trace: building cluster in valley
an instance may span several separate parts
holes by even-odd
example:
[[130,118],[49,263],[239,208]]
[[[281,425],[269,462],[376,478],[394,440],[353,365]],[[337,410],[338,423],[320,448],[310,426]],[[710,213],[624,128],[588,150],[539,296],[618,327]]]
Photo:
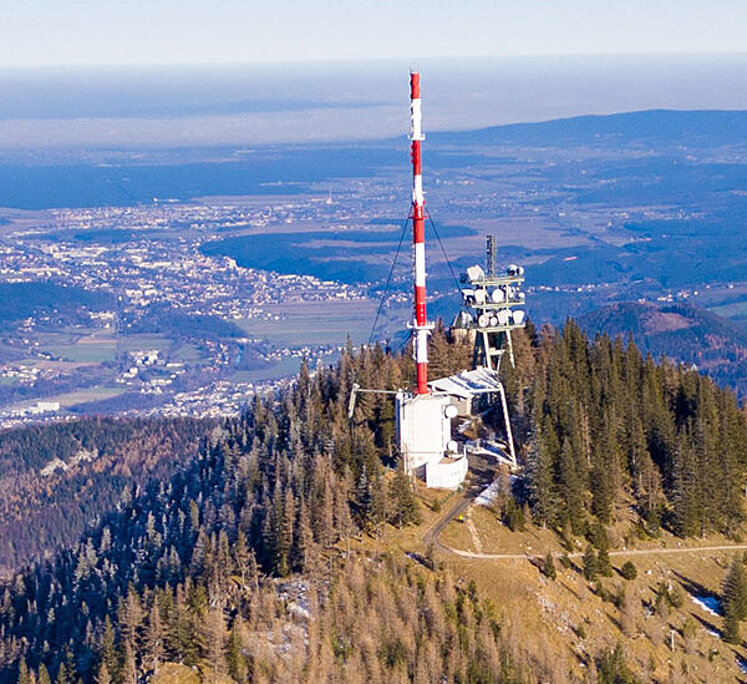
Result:
[[[20,225],[0,240],[0,286],[17,283],[47,283],[107,297],[93,305],[84,299],[77,305],[74,319],[60,317],[56,307],[46,306],[5,326],[0,338],[0,394],[12,386],[26,389],[7,402],[0,395],[0,429],[31,421],[63,419],[69,414],[62,408],[39,410],[32,399],[55,393],[49,387],[63,387],[65,391],[91,385],[94,363],[68,357],[49,341],[64,334],[83,339],[83,355],[111,340],[110,370],[99,371],[99,379],[115,391],[152,395],[159,400],[154,405],[139,409],[140,413],[155,413],[211,416],[235,414],[254,390],[273,386],[271,381],[225,380],[227,374],[240,355],[252,353],[253,368],[269,368],[282,361],[298,364],[304,356],[313,363],[340,351],[342,344],[264,344],[261,335],[252,334],[253,323],[282,322],[285,304],[357,301],[367,298],[366,288],[304,274],[284,273],[240,266],[231,257],[203,255],[201,247],[224,229],[261,229],[271,224],[307,221],[316,215],[317,201],[293,202],[273,201],[245,206],[159,203],[131,208],[64,209],[38,214],[37,220]],[[175,325],[195,319],[204,329],[196,331],[192,357],[185,360],[148,345],[147,338],[137,347],[138,333],[170,334],[158,329],[160,312],[175,312],[180,316]],[[221,320],[230,326],[228,335],[210,329]],[[151,311],[153,320],[144,328],[141,321]]]
[[[68,242],[63,238],[49,240],[46,234],[27,233],[14,238],[14,247],[0,246],[0,281],[5,282],[48,280],[117,294],[124,306],[141,309],[153,304],[164,304],[194,314],[213,315],[228,319],[264,317],[266,305],[295,301],[323,301],[327,299],[358,299],[364,296],[361,289],[342,283],[299,274],[281,274],[240,266],[230,257],[212,257],[201,254],[200,249],[205,240],[198,235],[186,238],[160,240],[144,229],[130,234],[126,242],[82,247],[77,241]],[[91,313],[92,318],[104,321],[113,318],[114,312]],[[68,215],[66,225],[73,231],[76,225],[72,216]],[[104,210],[99,228],[108,225]]]

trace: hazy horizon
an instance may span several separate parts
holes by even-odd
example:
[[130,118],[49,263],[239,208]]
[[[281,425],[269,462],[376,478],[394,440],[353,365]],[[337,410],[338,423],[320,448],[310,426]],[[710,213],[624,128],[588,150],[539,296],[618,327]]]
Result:
[[519,4],[510,0],[464,0],[457,5],[430,0],[380,0],[374,4],[327,0],[305,3],[294,0],[255,0],[249,3],[238,0],[152,0],[148,2],[125,0],[79,0],[69,3],[50,3],[45,0],[8,0],[0,30],[0,66],[101,64],[270,63],[327,59],[413,59],[519,56],[523,55],[724,53],[744,50],[743,28],[747,22],[747,4],[729,0],[656,0],[629,0],[623,4],[614,0],[527,0]]
[[[268,65],[182,65],[138,67],[24,68],[5,69],[0,76],[0,150],[120,147],[170,147],[370,140],[404,135],[407,130],[407,72],[412,64],[407,60],[334,61]],[[425,131],[464,130],[509,123],[538,121],[584,114],[603,114],[646,109],[747,109],[747,54],[692,55],[622,55],[424,59],[418,65],[423,75],[424,121]]]

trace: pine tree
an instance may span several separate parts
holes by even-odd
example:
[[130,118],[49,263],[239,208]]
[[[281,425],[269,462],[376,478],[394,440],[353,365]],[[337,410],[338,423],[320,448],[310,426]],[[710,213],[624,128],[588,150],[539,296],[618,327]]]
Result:
[[613,571],[609,556],[609,551],[605,548],[601,548],[598,554],[596,563],[597,567],[597,571],[601,576],[609,577],[613,575]]
[[637,500],[649,529],[655,532],[660,527],[660,511],[663,494],[661,482],[661,474],[655,465],[648,451],[644,450],[639,456],[638,469],[635,479]]
[[122,651],[122,666],[120,672],[119,679],[122,684],[137,684],[138,675],[135,657],[135,650],[131,640],[125,640]]
[[742,465],[744,459],[742,455],[747,452],[747,422],[740,413],[733,394],[724,390],[719,397],[719,413],[722,425],[718,447],[719,452],[714,469],[721,472],[721,482],[724,489],[720,511],[726,532],[733,533],[745,521],[744,496],[745,471]]
[[348,555],[350,551],[350,539],[354,532],[355,526],[350,509],[350,492],[348,486],[347,471],[344,476],[340,479],[339,483],[334,492],[333,502],[334,520],[337,537],[345,542]]
[[223,668],[225,660],[225,620],[221,608],[215,608],[209,611],[207,618],[206,630],[207,658],[214,675],[217,675]]
[[726,578],[722,595],[722,608],[724,615],[724,638],[727,642],[736,644],[741,642],[739,623],[747,617],[747,575],[741,558],[734,557],[730,570]]
[[622,566],[620,572],[622,577],[627,580],[632,580],[636,579],[637,575],[637,569],[635,565],[632,561],[628,560]]
[[542,573],[551,580],[556,580],[557,574],[552,554],[549,550],[542,564]]
[[377,482],[373,494],[373,518],[377,536],[381,537],[383,526],[390,517],[390,504],[387,483],[385,477],[380,477]]
[[189,595],[193,593],[190,578],[184,584],[176,587],[176,597],[166,636],[166,643],[170,652],[179,654],[184,662],[189,665],[194,665],[198,662],[200,654],[200,646],[196,626],[202,619],[202,607],[199,602]]
[[265,507],[266,512],[263,527],[263,541],[266,569],[273,573],[284,577],[289,571],[289,556],[292,539],[292,529],[286,529],[286,520],[284,514],[283,495],[280,484],[277,483],[271,499],[267,500]]
[[732,606],[727,604],[724,609],[723,630],[723,639],[728,643],[736,645],[741,645],[741,637],[740,620]]
[[126,598],[118,604],[118,614],[119,630],[123,640],[131,642],[134,650],[140,637],[139,631],[142,622],[143,614],[138,593],[134,585],[131,582],[128,588]]
[[154,597],[148,617],[148,621],[145,639],[145,664],[155,673],[157,673],[159,664],[163,658],[164,650],[163,642],[164,638],[162,622],[157,599]]
[[392,505],[391,521],[393,525],[401,528],[406,525],[419,522],[420,516],[418,504],[412,491],[409,479],[400,466],[395,473],[391,483],[389,492]]
[[249,679],[249,671],[243,651],[241,632],[240,618],[236,617],[229,633],[226,654],[226,661],[228,669],[228,674],[237,682],[247,682]]
[[69,684],[70,680],[68,677],[67,669],[64,663],[60,663],[58,671],[57,676],[55,680],[55,684]]
[[104,620],[104,626],[101,638],[99,653],[101,662],[106,668],[108,672],[112,675],[117,672],[117,656],[115,642],[115,634],[113,626],[107,614]]
[[316,568],[317,560],[317,551],[313,536],[313,532],[310,521],[310,517],[306,500],[302,498],[299,505],[293,538],[293,547],[291,553],[292,568],[301,572],[308,572],[312,571]]
[[374,502],[373,487],[367,471],[366,463],[364,463],[359,476],[355,491],[355,508],[359,526],[367,532],[373,522],[374,514]]
[[602,453],[602,449],[598,446],[593,450],[591,484],[592,502],[592,511],[599,520],[605,523],[609,523],[610,519],[611,506],[613,498],[613,484],[607,459]]
[[589,544],[583,556],[583,569],[584,577],[589,581],[593,581],[596,577],[598,573],[597,557],[593,547]]
[[582,477],[579,464],[569,439],[563,441],[559,464],[561,486],[565,499],[567,516],[570,521],[573,532],[577,535],[583,535],[586,530],[586,522],[584,506],[584,490]]
[[112,679],[109,671],[105,662],[102,662],[99,667],[95,679],[95,684],[112,684]]
[[285,576],[291,571],[291,553],[293,545],[293,538],[296,515],[296,504],[294,495],[291,487],[287,486],[282,499],[282,504],[279,511],[277,537],[278,539],[278,545],[277,552],[279,557],[276,567],[277,573],[281,576]]
[[214,568],[214,581],[210,589],[211,600],[214,602],[220,602],[224,601],[228,591],[233,564],[227,533],[225,529],[221,529],[218,534],[217,546],[216,550]]
[[624,654],[622,646],[619,643],[613,650],[607,651],[603,654],[599,662],[598,679],[599,684],[636,684],[637,681],[631,672],[625,660]]
[[38,684],[52,684],[51,678],[46,665],[42,663],[39,668],[37,680]]
[[698,473],[697,458],[693,448],[682,433],[678,440],[673,469],[672,503],[673,503],[674,530],[677,535],[684,537],[703,533],[702,522],[703,499],[698,489]]
[[319,459],[314,470],[315,484],[315,494],[313,503],[311,507],[312,525],[315,540],[325,548],[334,542],[334,525],[333,506],[334,496],[331,484],[331,476],[327,467],[323,465],[323,461]]
[[560,447],[554,427],[549,416],[542,416],[538,409],[535,409],[534,427],[527,469],[527,474],[529,498],[533,518],[543,525],[556,525],[559,521],[559,498],[556,494],[556,485],[554,477],[557,462],[560,455]]
[[246,536],[243,531],[239,530],[236,541],[233,546],[232,550],[235,570],[241,579],[242,585],[246,582],[249,562],[249,557],[250,551],[247,542]]
[[18,670],[17,684],[31,684],[31,677],[25,658],[21,658],[19,665]]

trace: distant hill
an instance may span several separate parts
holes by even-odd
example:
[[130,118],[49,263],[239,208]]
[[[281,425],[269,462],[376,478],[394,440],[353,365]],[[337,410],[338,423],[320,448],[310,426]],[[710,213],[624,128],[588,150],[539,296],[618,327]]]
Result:
[[660,144],[676,144],[696,147],[741,144],[747,137],[747,111],[698,110],[686,111],[657,109],[608,115],[587,115],[533,123],[521,123],[491,127],[475,131],[430,135],[433,139],[463,143],[472,141],[488,144],[546,145],[555,144],[578,144],[600,145],[650,141]]
[[[4,323],[17,321],[35,314],[45,314],[67,320],[76,321],[80,318],[82,310],[98,310],[111,309],[116,306],[116,300],[111,294],[95,291],[91,291],[75,286],[65,286],[49,281],[35,281],[33,282],[0,283],[0,322]],[[88,320],[87,315],[83,315],[83,320]]]
[[649,352],[656,358],[663,354],[677,361],[696,364],[699,370],[706,372],[721,384],[729,385],[743,393],[747,393],[747,331],[725,318],[688,303],[655,304],[651,303],[620,303],[603,307],[582,316],[578,320],[579,325],[590,333],[605,333],[612,337],[632,334],[636,344],[644,353]]

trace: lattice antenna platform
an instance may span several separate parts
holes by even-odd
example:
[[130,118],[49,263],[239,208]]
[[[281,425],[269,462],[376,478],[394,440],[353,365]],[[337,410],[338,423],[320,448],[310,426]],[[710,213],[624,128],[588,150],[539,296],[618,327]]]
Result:
[[498,372],[503,355],[508,351],[511,364],[515,365],[511,335],[512,331],[525,327],[526,313],[524,309],[525,297],[522,287],[524,280],[524,268],[513,263],[498,276],[495,266],[495,241],[489,235],[487,252],[488,258],[488,274],[478,264],[469,268],[460,280],[466,286],[461,289],[463,307],[459,322],[459,327],[474,330],[476,335],[475,346],[474,367],[484,367]]

